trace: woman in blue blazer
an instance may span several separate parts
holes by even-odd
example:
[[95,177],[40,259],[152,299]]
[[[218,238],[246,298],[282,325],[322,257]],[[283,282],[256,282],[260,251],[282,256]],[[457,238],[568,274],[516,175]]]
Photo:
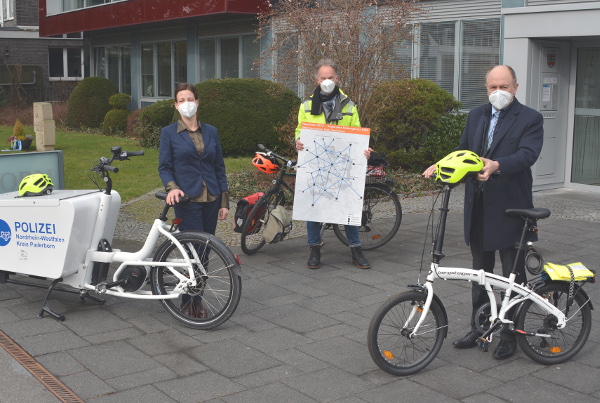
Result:
[[[172,206],[185,194],[193,197],[192,202],[187,207],[174,206],[175,215],[183,220],[178,229],[200,231],[215,234],[217,219],[224,220],[228,217],[229,197],[225,166],[220,143],[216,128],[199,121],[196,114],[199,101],[196,89],[192,84],[180,83],[175,88],[175,106],[181,117],[179,121],[162,129],[159,150],[159,175],[168,193],[166,202]],[[181,311],[192,317],[206,318],[208,314],[202,304],[200,295],[192,299],[188,294],[182,297]]]

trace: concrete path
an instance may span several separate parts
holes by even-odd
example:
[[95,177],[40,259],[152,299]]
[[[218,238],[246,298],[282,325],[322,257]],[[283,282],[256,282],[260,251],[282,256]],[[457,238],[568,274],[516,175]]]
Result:
[[[83,400],[90,402],[395,402],[399,401],[522,402],[600,402],[600,314],[594,310],[592,333],[584,349],[571,361],[557,366],[542,366],[528,359],[520,350],[508,361],[493,360],[491,352],[453,349],[451,342],[467,332],[470,310],[470,283],[436,281],[435,289],[449,313],[449,335],[436,359],[423,372],[401,379],[381,371],[370,358],[365,341],[370,318],[385,299],[417,281],[425,241],[425,259],[430,251],[430,234],[426,242],[425,229],[432,197],[402,200],[404,215],[398,235],[387,245],[366,255],[374,268],[362,271],[351,265],[350,254],[330,231],[326,232],[321,270],[307,270],[308,249],[304,235],[264,248],[253,256],[245,256],[237,245],[231,249],[241,257],[244,271],[253,277],[244,281],[241,303],[231,319],[216,330],[198,331],[183,327],[166,313],[158,302],[144,302],[109,297],[103,307],[92,302],[80,304],[76,295],[55,293],[50,304],[67,318],[62,324],[48,317],[36,318],[45,290],[9,284],[0,285],[0,328]],[[535,206],[551,208],[553,215],[539,223],[540,239],[535,248],[549,261],[564,263],[580,261],[598,272],[600,257],[600,195],[588,193],[562,190],[535,193]],[[0,348],[0,402],[30,401],[43,402],[58,401]],[[161,208],[148,205],[149,196],[123,207],[114,247],[129,250],[139,247],[139,240],[145,238],[143,211],[152,211],[152,220]],[[470,254],[463,239],[460,189],[453,196],[446,238],[443,265],[469,267]],[[585,285],[595,305],[600,306],[599,284]],[[230,223],[219,229],[219,236],[235,242]],[[429,268],[425,260],[421,280]]]

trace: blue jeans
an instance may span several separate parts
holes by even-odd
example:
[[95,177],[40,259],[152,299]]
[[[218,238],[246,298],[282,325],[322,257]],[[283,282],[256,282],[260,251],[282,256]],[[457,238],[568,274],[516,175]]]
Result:
[[[319,245],[321,241],[320,232],[321,227],[321,223],[317,222],[307,221],[306,223],[307,229],[307,233],[308,243],[310,246]],[[353,226],[345,225],[346,236],[349,242],[350,247],[360,246],[361,244],[359,234],[359,226]]]

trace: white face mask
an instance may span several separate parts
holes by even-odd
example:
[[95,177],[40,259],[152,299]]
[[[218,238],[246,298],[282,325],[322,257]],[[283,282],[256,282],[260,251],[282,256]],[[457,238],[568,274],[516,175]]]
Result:
[[489,100],[496,110],[501,110],[507,107],[511,102],[513,98],[513,94],[503,90],[497,90],[492,92],[489,96]]
[[178,106],[178,110],[181,115],[186,118],[191,118],[195,115],[197,110],[197,106],[195,102],[184,102]]
[[328,79],[321,81],[320,86],[321,90],[326,94],[328,94],[332,93],[335,88],[335,82],[329,79]]

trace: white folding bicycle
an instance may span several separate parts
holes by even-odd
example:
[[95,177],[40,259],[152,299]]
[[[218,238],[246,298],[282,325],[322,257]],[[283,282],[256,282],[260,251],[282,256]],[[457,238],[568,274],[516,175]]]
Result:
[[[485,288],[490,301],[478,310],[475,317],[482,336],[477,340],[481,349],[486,352],[493,335],[508,327],[514,332],[519,346],[526,355],[537,362],[547,365],[562,363],[577,354],[585,344],[590,333],[592,304],[588,295],[582,287],[585,282],[595,282],[593,275],[576,280],[572,270],[570,281],[552,281],[542,270],[542,259],[525,239],[527,231],[536,231],[537,220],[550,217],[550,210],[542,208],[506,210],[506,214],[524,218],[524,225],[517,253],[527,253],[535,259],[527,267],[531,274],[543,274],[527,284],[515,284],[518,255],[514,263],[512,272],[508,278],[479,270],[438,266],[443,256],[442,250],[451,189],[458,184],[446,184],[441,192],[443,196],[440,216],[433,245],[432,261],[425,284],[409,285],[410,290],[391,296],[376,312],[369,324],[367,344],[371,357],[379,367],[390,374],[403,376],[416,373],[431,363],[441,348],[444,339],[447,335],[448,319],[442,300],[432,291],[435,279],[471,281]],[[501,306],[497,304],[493,287],[504,290]],[[511,322],[507,313],[513,307],[516,311]]]
[[[18,191],[0,195],[0,262],[0,283],[13,283],[44,288],[48,290],[38,317],[47,313],[61,321],[65,318],[51,309],[48,301],[53,290],[80,294],[81,303],[87,298],[104,304],[102,299],[89,294],[91,292],[128,298],[159,300],[171,315],[186,326],[198,329],[209,329],[221,325],[234,313],[240,300],[243,274],[238,257],[221,241],[214,236],[203,232],[177,230],[177,219],[170,225],[166,223],[170,205],[166,204],[159,218],[155,220],[141,250],[131,253],[112,248],[111,244],[117,221],[120,205],[120,195],[113,190],[109,172],[118,172],[118,168],[111,166],[112,162],[126,160],[133,156],[143,155],[143,151],[135,152],[121,151],[121,147],[112,147],[112,158],[101,157],[87,174],[100,190],[57,190],[47,195],[31,197],[18,197]],[[12,275],[22,275],[45,280],[52,280],[50,286],[13,279]],[[206,312],[199,316],[196,311],[185,309],[185,304],[200,300]],[[111,262],[120,264],[111,278],[107,279]],[[55,288],[60,282],[78,290]],[[157,193],[156,197],[165,201],[166,193]],[[98,185],[99,180],[104,181],[104,190]],[[167,238],[156,247],[161,236]]]

